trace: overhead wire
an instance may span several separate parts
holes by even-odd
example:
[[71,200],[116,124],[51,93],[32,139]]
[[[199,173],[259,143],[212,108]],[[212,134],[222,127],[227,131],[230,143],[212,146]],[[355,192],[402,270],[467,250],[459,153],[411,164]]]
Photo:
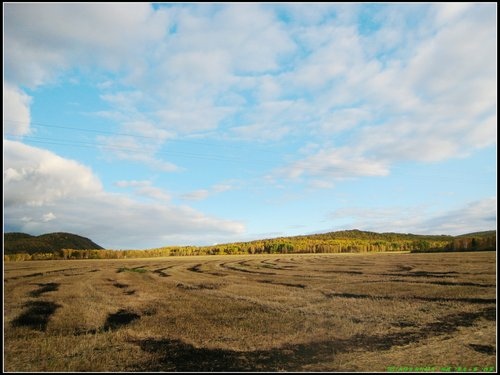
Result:
[[[18,135],[4,132],[4,136],[13,137],[39,144],[46,144],[64,146],[80,147],[85,148],[98,148],[110,150],[114,150],[136,152],[145,152],[143,148],[128,147],[113,145],[95,141],[89,142],[79,140],[52,138],[54,137],[43,137],[32,135]],[[240,163],[245,163],[270,165],[273,163],[269,160],[261,160],[253,158],[231,157],[220,155],[178,151],[170,150],[172,151],[160,151],[154,152],[155,156],[172,156],[192,158],[206,160]],[[67,126],[51,125],[32,122],[31,124],[44,127],[55,128],[101,134],[105,134],[113,136],[124,136],[134,138],[141,138],[147,140],[158,140],[158,137],[146,136],[128,133],[122,133],[89,129],[78,128]],[[173,140],[166,140],[174,142],[182,142],[197,145],[201,144],[220,148],[218,145],[211,144],[193,141]],[[21,123],[20,121],[10,120],[5,120],[8,121]]]
[[[151,139],[158,140],[158,136],[150,136],[133,133],[119,132],[106,131],[104,130],[90,129],[68,126],[56,125],[39,122],[32,121],[28,124],[33,125],[38,127],[49,128],[63,129],[79,131],[83,132],[92,133],[102,134],[114,136],[126,136],[136,138]],[[239,149],[239,146],[231,146],[226,144],[222,146],[217,145],[212,143],[190,140],[181,139],[175,138],[170,138],[165,140],[172,143],[185,143],[189,144],[207,146]],[[9,119],[4,119],[3,122],[9,122],[22,124],[26,124],[26,121],[21,121]],[[259,152],[270,153],[275,154],[275,151],[264,150],[260,149]]]
[[[14,137],[32,142],[32,143],[41,144],[78,147],[85,148],[98,148],[107,150],[111,150],[135,152],[144,152],[145,149],[112,145],[96,141],[86,142],[80,140],[62,139],[29,135],[18,135],[4,132],[4,136]],[[234,163],[256,164],[270,166],[275,163],[269,160],[261,160],[251,157],[247,158],[235,157],[231,157],[219,155],[177,151],[172,150],[170,151],[159,151],[154,153],[155,156],[179,157],[192,158],[202,160],[220,161]],[[112,136],[123,136],[148,140],[158,140],[158,137],[148,136],[138,134],[114,132],[101,130],[80,128],[68,126],[53,125],[45,123],[35,122],[30,122],[30,124],[42,127],[71,130],[85,132],[89,133],[104,134]],[[177,142],[221,148],[219,145],[202,142],[187,140],[169,139],[165,142]],[[308,165],[308,172],[315,172],[324,170],[324,166],[314,166]],[[390,169],[393,173],[400,174],[403,170],[402,166],[391,165]],[[441,176],[432,174],[432,176],[422,176],[422,178],[437,178]],[[25,123],[25,122],[7,119],[6,122]],[[271,153],[271,151],[259,150],[258,152],[264,152]],[[476,179],[475,183],[483,183]],[[227,148],[232,148],[227,146],[221,146]],[[234,150],[238,147],[234,145]],[[276,151],[273,154],[277,156]]]

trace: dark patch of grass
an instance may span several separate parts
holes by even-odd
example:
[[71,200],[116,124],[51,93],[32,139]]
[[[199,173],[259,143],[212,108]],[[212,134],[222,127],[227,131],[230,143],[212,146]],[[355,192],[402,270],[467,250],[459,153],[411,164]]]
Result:
[[275,273],[271,272],[262,272],[249,270],[236,267],[227,265],[228,264],[223,263],[222,262],[220,266],[226,269],[235,271],[248,273],[255,274],[271,275],[275,275]]
[[52,283],[43,283],[35,284],[39,286],[39,288],[38,289],[29,293],[30,297],[38,297],[45,293],[58,290],[60,284],[51,282]]
[[417,325],[415,324],[410,322],[404,321],[399,321],[394,323],[393,323],[390,325],[397,327],[403,328],[410,327],[414,327]]
[[[398,279],[388,280],[391,282],[401,282],[419,284],[430,284],[434,285],[453,286],[464,286],[483,287],[488,288],[492,287],[496,287],[496,285],[494,284],[472,283],[474,282],[460,282],[438,281],[411,281]],[[383,281],[379,281],[382,282],[386,282],[384,279]]]
[[487,304],[496,303],[496,298],[457,298],[435,297],[406,296],[400,296],[396,297],[390,296],[368,295],[364,294],[344,293],[323,292],[324,295],[329,298],[338,297],[344,298],[365,299],[402,300],[401,298],[409,299],[418,300],[429,302],[460,302],[476,304]]
[[219,287],[219,285],[215,284],[209,284],[205,283],[199,284],[190,284],[178,283],[176,286],[181,289],[185,290],[189,290],[214,289],[218,289]]
[[134,268],[120,267],[117,271],[117,273],[125,272],[129,272],[144,273],[148,272],[146,269],[138,267]]
[[227,274],[226,273],[218,272],[205,272],[211,275],[223,277],[227,276]]
[[202,265],[200,264],[198,264],[189,268],[188,269],[189,271],[194,272],[202,273],[204,272],[200,269]]
[[116,282],[112,285],[114,286],[121,289],[124,288],[128,287],[130,285],[119,283],[120,282]]
[[23,326],[42,331],[45,331],[49,320],[51,315],[61,306],[53,302],[43,301],[30,301],[24,305],[29,309],[24,312],[15,319],[12,323],[15,326]]
[[327,273],[342,274],[363,274],[363,272],[359,271],[342,271],[335,270],[331,271],[326,271]]
[[125,325],[129,324],[133,321],[140,318],[140,315],[133,312],[121,309],[119,311],[113,314],[109,314],[103,327],[104,330],[115,330]]
[[[27,274],[29,275],[20,276],[23,278],[35,277],[39,276],[43,276],[45,274],[42,272],[36,272],[38,273]],[[17,276],[16,279],[18,278]]]
[[153,273],[155,273],[162,277],[169,277],[170,275],[165,272],[162,271],[171,267],[164,267],[166,268],[161,268],[153,271]]
[[495,355],[496,353],[496,348],[490,345],[470,344],[469,343],[469,347],[470,347],[477,352],[489,355]]
[[397,267],[399,271],[410,271],[414,268],[413,266],[403,265],[398,265]]
[[279,282],[275,282],[272,280],[258,280],[258,282],[271,284],[276,285],[281,285],[289,287],[301,288],[302,289],[306,288],[306,285],[302,284],[285,283]]

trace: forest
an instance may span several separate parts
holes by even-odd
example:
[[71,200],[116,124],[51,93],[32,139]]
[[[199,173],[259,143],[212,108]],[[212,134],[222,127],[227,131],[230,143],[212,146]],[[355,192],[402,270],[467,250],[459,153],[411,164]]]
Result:
[[[496,250],[496,231],[477,232],[458,236],[401,234],[397,233],[380,233],[355,230],[348,230],[319,234],[258,240],[247,242],[240,242],[209,246],[171,246],[142,250],[112,250],[95,248],[91,249],[57,248],[49,252],[46,246],[39,250],[31,248],[30,251],[4,252],[4,261],[41,260],[74,259],[112,259],[145,258],[176,256],[211,255],[277,254],[320,253],[358,253],[381,252],[436,252],[477,251]],[[6,240],[5,248],[10,248]]]

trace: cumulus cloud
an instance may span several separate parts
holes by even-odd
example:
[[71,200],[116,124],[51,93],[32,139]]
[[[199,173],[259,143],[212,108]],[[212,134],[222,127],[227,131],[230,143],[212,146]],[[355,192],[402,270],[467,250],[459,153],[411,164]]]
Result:
[[3,88],[3,106],[4,132],[10,135],[25,135],[29,133],[31,120],[30,107],[32,98],[20,89],[4,81]]
[[166,172],[171,172],[178,171],[180,168],[175,164],[157,157],[156,155],[161,146],[161,143],[154,139],[143,139],[127,135],[119,135],[115,136],[100,136],[96,138],[99,140],[98,147],[108,159],[113,159],[133,161],[143,163],[154,169]]
[[277,127],[273,128],[264,123],[255,124],[242,126],[232,128],[232,133],[238,138],[247,139],[252,139],[256,141],[260,140],[266,142],[274,140],[280,140],[289,133],[290,129],[286,127]]
[[89,237],[103,246],[114,248],[142,248],[169,245],[174,241],[185,244],[193,243],[193,237],[200,241],[243,233],[244,227],[242,223],[207,216],[191,208],[183,206],[175,206],[168,204],[169,194],[142,181],[120,182],[119,185],[136,187],[139,193],[155,198],[155,202],[149,203],[131,199],[123,195],[109,193],[104,190],[99,180],[89,168],[74,161],[62,158],[51,152],[28,146],[18,142],[4,140],[4,173],[5,209],[4,213],[5,227],[6,231],[18,231],[36,234],[58,231],[72,232]]
[[52,202],[69,197],[76,199],[88,196],[99,195],[102,191],[102,184],[89,168],[73,160],[65,159],[45,150],[25,145],[19,142],[4,140],[4,207],[21,205],[41,207]]
[[191,201],[197,201],[206,199],[211,196],[235,189],[235,186],[225,183],[216,184],[207,189],[201,189],[182,194],[180,197],[182,200]]
[[168,192],[163,189],[153,186],[152,181],[146,180],[139,181],[135,180],[125,181],[127,180],[116,181],[115,185],[123,188],[132,187],[134,192],[137,196],[146,197],[159,202],[168,202],[171,200],[171,196]]
[[163,36],[169,24],[166,13],[160,10],[154,11],[150,4],[142,3],[116,4],[109,3],[39,4],[9,3],[4,8],[5,33],[4,38],[5,73],[7,80],[33,87],[49,82],[66,70],[77,64],[85,64],[117,70],[127,65],[128,61],[136,61],[135,56],[140,55]]
[[46,222],[56,219],[56,216],[51,212],[48,213],[42,216],[42,221]]
[[[362,156],[353,155],[352,151],[345,149],[332,150],[328,149],[322,150],[308,157],[280,170],[279,174],[292,179],[296,179],[305,176],[315,176],[326,177],[334,181],[343,180],[348,178],[364,176],[384,176],[389,174],[388,165],[375,159],[371,160]],[[331,186],[327,183],[321,183],[320,180],[316,180],[315,185]]]
[[473,3],[459,3],[455,2],[453,3],[440,3],[435,5],[436,9],[435,13],[436,23],[439,25],[443,25],[448,22],[455,20],[461,16],[470,9],[473,5]]
[[203,200],[207,198],[210,194],[209,190],[204,189],[201,189],[194,191],[183,194],[182,194],[181,198],[184,200],[192,201]]
[[[324,42],[306,58],[297,70],[286,73],[293,87],[317,93],[318,117],[309,123],[309,128],[327,140],[316,153],[291,163],[284,169],[289,177],[305,176],[316,177],[322,174],[326,182],[333,177],[350,177],[388,174],[392,165],[404,161],[434,162],[468,155],[478,149],[496,144],[496,53],[495,15],[487,4],[469,6],[466,13],[463,7],[440,8],[434,24],[425,22],[430,31],[411,34],[418,36],[406,54],[382,55],[363,53],[371,41],[371,35],[360,36],[354,28],[345,25],[338,27],[327,25],[332,33],[323,35]],[[319,29],[310,28],[308,38],[312,37]],[[384,31],[385,26],[381,25],[375,36]],[[396,25],[403,33],[404,25]],[[388,22],[390,29],[396,26]]]

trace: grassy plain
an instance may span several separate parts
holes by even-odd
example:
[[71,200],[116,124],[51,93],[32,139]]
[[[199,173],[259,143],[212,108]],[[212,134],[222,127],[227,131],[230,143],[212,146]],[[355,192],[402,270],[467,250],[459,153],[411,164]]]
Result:
[[398,254],[392,253],[210,256],[120,260],[81,260],[4,262],[4,371],[340,371],[386,371],[392,367],[443,367],[490,368],[496,364],[496,252],[472,253]]

